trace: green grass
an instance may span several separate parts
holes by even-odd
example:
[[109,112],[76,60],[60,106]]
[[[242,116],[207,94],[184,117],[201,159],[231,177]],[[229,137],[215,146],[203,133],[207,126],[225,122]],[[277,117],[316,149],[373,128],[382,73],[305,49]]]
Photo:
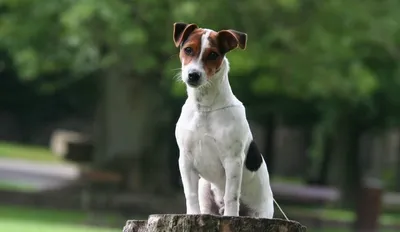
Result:
[[[325,220],[332,220],[346,222],[351,222],[355,220],[355,214],[349,211],[341,209],[321,208],[322,209],[317,208],[313,209],[314,208],[297,207],[293,207],[287,206],[285,208],[288,214],[305,215],[312,215],[317,216]],[[380,223],[383,225],[387,225],[400,224],[400,213],[383,213],[380,218]]]
[[62,159],[53,154],[48,148],[39,146],[25,145],[21,144],[4,142],[0,142],[0,157],[11,158],[22,159],[34,161],[58,162],[62,162]]
[[[92,226],[88,226],[84,224],[88,217],[86,213],[78,211],[66,211],[43,209],[37,209],[22,207],[18,207],[0,206],[0,227],[2,231],[13,232],[18,232],[22,231],[27,232],[101,232],[113,232],[122,231],[123,223],[121,222],[121,227],[113,229],[107,228],[101,228]],[[349,214],[340,210],[335,210],[327,209],[326,211],[322,210],[327,217],[342,218],[351,219]],[[308,232],[351,232],[351,230],[346,228],[322,228],[320,229],[308,228]],[[117,222],[122,221],[117,216],[111,215],[107,215],[106,218],[108,222]],[[393,230],[381,230],[381,232],[396,232]]]
[[[344,222],[351,223],[356,219],[354,213],[349,211],[340,209],[324,208],[315,208],[297,207],[293,207],[285,206],[286,213],[290,215],[310,215],[318,217],[324,220],[332,220]],[[381,225],[391,225],[400,223],[400,213],[385,213],[381,215],[380,220]],[[353,230],[349,228],[322,228],[318,229],[312,228],[308,228],[307,231],[310,232],[352,232]],[[381,232],[396,232],[396,230],[378,230]]]
[[29,232],[118,232],[122,229],[109,229],[99,228],[84,226],[79,226],[60,224],[55,225],[53,224],[46,224],[39,222],[22,221],[12,220],[8,220],[0,219],[0,225],[3,231],[12,232],[22,232],[20,231]]
[[27,192],[35,192],[36,189],[32,186],[24,183],[17,183],[10,181],[1,181],[0,179],[0,190],[8,190],[12,191]]
[[[307,231],[308,232],[353,232],[353,230],[352,229],[332,228],[334,229],[329,228],[313,229],[308,228]],[[379,230],[379,232],[396,232],[398,231],[392,230]]]
[[[121,231],[122,227],[114,229],[89,226],[85,225],[84,223],[88,218],[84,212],[74,211],[63,211],[57,210],[39,209],[16,207],[0,206],[0,227],[2,231],[13,232],[70,232],[114,232]],[[117,220],[117,217],[110,216],[106,218],[111,222]]]

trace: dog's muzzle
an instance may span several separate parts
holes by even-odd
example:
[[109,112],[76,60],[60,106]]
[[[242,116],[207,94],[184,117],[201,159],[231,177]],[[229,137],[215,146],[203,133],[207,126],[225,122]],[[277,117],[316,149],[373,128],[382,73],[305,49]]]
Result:
[[190,71],[188,75],[188,79],[187,81],[189,85],[195,87],[199,86],[201,77],[201,73],[196,71],[191,71],[191,73]]

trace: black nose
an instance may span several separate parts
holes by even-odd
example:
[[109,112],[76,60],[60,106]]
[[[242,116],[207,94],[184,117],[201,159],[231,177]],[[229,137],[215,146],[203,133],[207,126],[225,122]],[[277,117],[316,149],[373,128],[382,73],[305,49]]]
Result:
[[188,79],[189,83],[194,83],[198,82],[201,76],[199,72],[197,72],[193,71],[195,72],[190,72],[188,75]]

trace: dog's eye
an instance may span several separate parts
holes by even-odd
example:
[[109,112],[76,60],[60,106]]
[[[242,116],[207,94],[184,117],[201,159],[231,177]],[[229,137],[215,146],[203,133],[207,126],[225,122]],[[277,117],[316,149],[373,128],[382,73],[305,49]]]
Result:
[[186,47],[185,49],[184,47],[184,51],[187,55],[191,55],[193,53],[193,49],[190,47]]
[[216,60],[217,59],[219,55],[215,52],[211,52],[211,54],[210,52],[207,58],[209,60]]

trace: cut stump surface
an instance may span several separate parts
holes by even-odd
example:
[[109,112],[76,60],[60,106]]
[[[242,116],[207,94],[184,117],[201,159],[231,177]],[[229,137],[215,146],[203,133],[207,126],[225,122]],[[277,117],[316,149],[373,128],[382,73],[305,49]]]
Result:
[[306,227],[295,221],[290,221],[279,219],[269,219],[245,217],[231,217],[211,215],[196,215],[174,214],[153,214],[155,215],[150,215],[147,221],[143,220],[128,220],[122,232],[306,232]]

